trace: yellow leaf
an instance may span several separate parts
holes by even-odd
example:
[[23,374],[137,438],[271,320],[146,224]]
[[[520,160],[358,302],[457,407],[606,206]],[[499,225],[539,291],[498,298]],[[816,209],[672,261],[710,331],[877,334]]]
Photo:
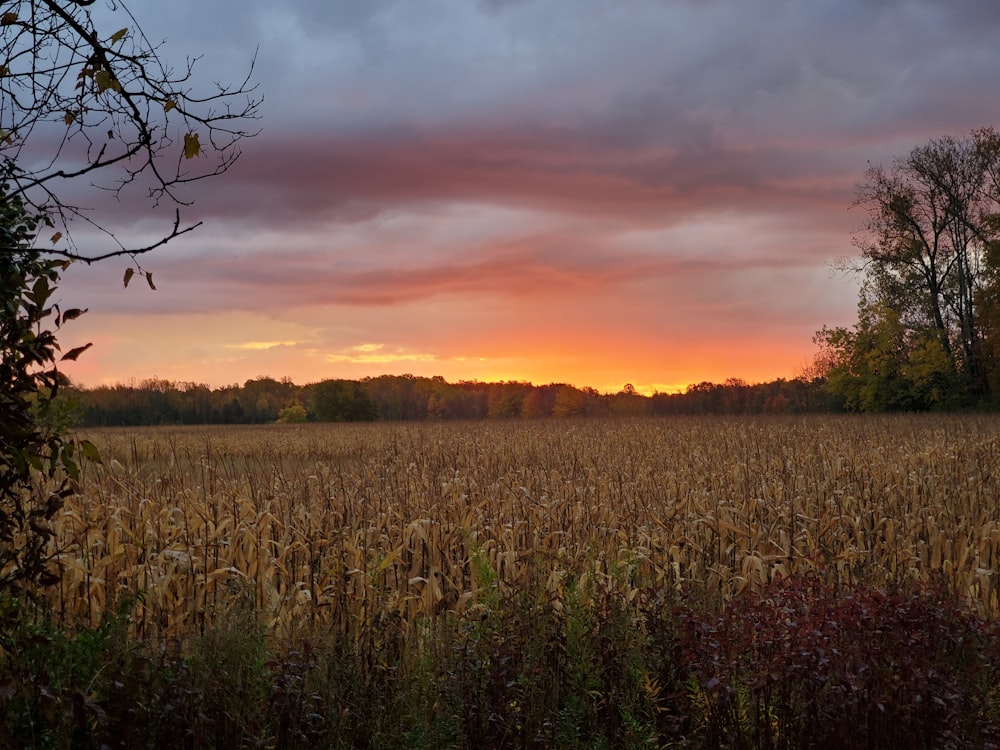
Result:
[[201,152],[201,148],[199,140],[199,135],[196,133],[186,133],[184,136],[184,155],[186,159],[191,159],[197,157]]
[[116,43],[124,38],[128,32],[128,28],[122,28],[113,34],[110,39],[111,44]]
[[52,235],[51,240],[52,244],[54,245],[59,242],[59,241],[62,237],[62,233],[61,232],[57,232]]
[[99,94],[109,89],[121,92],[121,86],[110,71],[106,69],[99,69],[94,74],[94,80],[97,85]]
[[164,103],[164,111],[167,112],[177,108],[177,105],[175,101],[171,99],[167,99]]

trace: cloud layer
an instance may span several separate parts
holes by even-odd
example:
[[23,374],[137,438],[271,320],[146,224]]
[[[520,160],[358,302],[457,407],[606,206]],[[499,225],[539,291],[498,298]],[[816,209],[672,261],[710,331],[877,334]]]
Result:
[[[865,218],[848,211],[856,182],[868,161],[886,161],[933,137],[999,122],[1000,6],[989,0],[796,3],[782,0],[745,3],[734,0],[458,0],[272,3],[228,0],[198,6],[199,24],[180,26],[188,0],[134,11],[151,37],[166,37],[165,56],[205,52],[199,66],[210,79],[238,78],[255,47],[264,105],[263,131],[229,175],[193,189],[196,215],[207,227],[142,262],[156,274],[158,293],[119,289],[122,268],[72,270],[65,290],[92,308],[76,329],[98,343],[75,374],[87,383],[152,375],[219,384],[266,373],[301,380],[395,372],[567,382],[615,389],[627,380],[646,388],[734,376],[751,380],[795,376],[811,355],[811,332],[853,320],[855,283],[829,271],[831,260],[851,253],[851,234]],[[114,215],[124,231],[150,232],[145,206],[128,204]]]

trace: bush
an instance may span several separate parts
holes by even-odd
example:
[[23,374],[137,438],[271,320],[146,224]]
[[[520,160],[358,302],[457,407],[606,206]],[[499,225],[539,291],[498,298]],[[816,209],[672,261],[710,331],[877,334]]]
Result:
[[691,694],[700,728],[713,746],[739,748],[803,748],[988,747],[987,738],[999,736],[1000,698],[994,686],[998,684],[997,624],[982,621],[941,585],[899,586],[889,590],[862,587],[839,593],[816,578],[803,576],[730,601],[719,616],[691,609],[680,611],[683,661],[691,676]]
[[634,590],[567,585],[556,596],[537,585],[488,594],[460,613],[445,611],[407,623],[397,617],[352,621],[345,628],[307,630],[281,646],[265,638],[251,599],[238,592],[211,628],[180,643],[147,642],[128,635],[130,604],[126,603],[97,627],[66,633],[16,599],[4,599],[6,653],[0,664],[0,746],[50,748],[146,747],[213,748],[246,747],[458,748],[477,747],[621,748],[988,748],[1000,732],[997,624],[981,619],[940,586],[834,589],[806,576],[743,594],[719,609],[681,597],[673,588]]
[[[50,561],[49,541],[53,535],[51,523],[66,497],[74,492],[80,454],[97,459],[97,450],[88,442],[75,443],[65,437],[69,426],[56,398],[60,387],[67,383],[56,367],[59,348],[55,335],[63,323],[81,315],[85,311],[77,309],[62,310],[50,301],[66,263],[44,259],[32,247],[40,219],[27,213],[21,200],[6,195],[7,185],[0,187],[0,383],[4,384],[0,392],[0,593],[56,583],[58,575]],[[38,478],[62,480],[56,489],[39,487]],[[64,353],[60,359],[75,359],[87,346]]]

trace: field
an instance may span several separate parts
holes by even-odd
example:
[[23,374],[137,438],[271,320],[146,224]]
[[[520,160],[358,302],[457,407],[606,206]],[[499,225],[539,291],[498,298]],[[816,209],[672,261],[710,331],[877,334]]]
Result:
[[45,626],[34,620],[12,632],[1,676],[0,707],[12,717],[0,740],[34,746],[321,747],[669,747],[798,748],[985,747],[1000,729],[1000,640],[997,627],[1000,550],[1000,419],[991,416],[775,417],[765,418],[684,418],[99,430],[88,433],[104,461],[85,465],[79,495],[69,500],[56,528],[63,582],[46,592]]
[[60,611],[99,621],[107,605],[126,594],[144,593],[134,626],[143,634],[164,637],[199,631],[228,591],[251,591],[269,628],[276,632],[299,623],[398,614],[405,620],[475,605],[481,586],[515,587],[542,579],[553,598],[563,597],[568,584],[631,589],[687,584],[724,597],[778,578],[816,569],[837,585],[941,577],[985,615],[997,614],[1000,555],[1000,419],[967,417],[789,418],[764,419],[705,418],[625,421],[560,421],[403,425],[293,425],[256,428],[167,428],[93,433],[105,463],[87,466],[81,494],[58,525],[60,556],[68,571],[56,602]]

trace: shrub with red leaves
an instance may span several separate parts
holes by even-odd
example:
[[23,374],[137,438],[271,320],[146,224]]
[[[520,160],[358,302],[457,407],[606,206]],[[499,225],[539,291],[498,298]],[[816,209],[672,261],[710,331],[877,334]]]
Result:
[[858,587],[841,593],[814,577],[801,577],[732,599],[717,616],[701,608],[681,607],[678,652],[692,677],[691,690],[703,734],[713,746],[736,748],[886,748],[993,747],[991,738],[1000,736],[1000,666],[997,623],[984,621],[941,585],[898,586],[890,590]]

